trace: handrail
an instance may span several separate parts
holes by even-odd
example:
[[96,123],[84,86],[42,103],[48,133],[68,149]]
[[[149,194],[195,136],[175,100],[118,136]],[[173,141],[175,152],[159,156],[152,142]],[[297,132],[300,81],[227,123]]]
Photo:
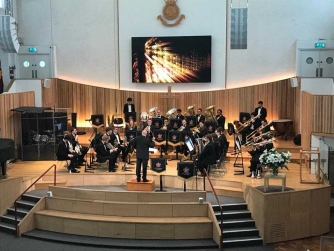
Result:
[[56,167],[58,167],[54,164],[49,168],[34,182],[14,201],[15,213],[15,220],[16,234],[17,238],[18,236],[18,230],[17,213],[17,202],[22,196],[23,195],[32,187],[47,173],[53,168],[54,168],[54,186],[56,186]]
[[203,177],[204,185],[204,192],[205,190],[205,177],[207,177],[211,187],[212,191],[213,192],[219,206],[221,214],[221,216],[220,220],[221,220],[220,224],[221,236],[220,235],[221,250],[223,247],[223,216],[223,209],[220,203],[216,192],[214,188],[210,178],[206,169],[207,168],[203,168],[203,170],[205,174]]

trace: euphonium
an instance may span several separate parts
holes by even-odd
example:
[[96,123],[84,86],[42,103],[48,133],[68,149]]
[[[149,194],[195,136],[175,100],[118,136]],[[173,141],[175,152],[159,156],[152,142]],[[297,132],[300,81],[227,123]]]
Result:
[[214,105],[207,107],[204,115],[205,115],[207,121],[213,121],[217,123],[217,121],[215,113],[215,105]]

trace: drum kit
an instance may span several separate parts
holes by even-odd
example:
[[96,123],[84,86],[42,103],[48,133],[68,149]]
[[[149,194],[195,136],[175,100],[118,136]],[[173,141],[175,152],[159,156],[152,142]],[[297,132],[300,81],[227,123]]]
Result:
[[32,133],[31,136],[33,144],[45,144],[52,143],[54,142],[53,131],[47,130],[45,130],[45,135],[41,135],[35,132]]

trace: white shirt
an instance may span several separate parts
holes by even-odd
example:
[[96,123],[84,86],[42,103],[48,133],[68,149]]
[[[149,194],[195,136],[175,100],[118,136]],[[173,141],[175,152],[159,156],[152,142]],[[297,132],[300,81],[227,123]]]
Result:
[[200,121],[201,115],[198,115],[198,123]]
[[128,104],[128,112],[132,112],[131,104]]
[[120,144],[120,140],[118,134],[115,134],[116,138],[118,142],[118,144]]
[[261,115],[261,111],[262,107],[259,107],[258,110],[258,115]]

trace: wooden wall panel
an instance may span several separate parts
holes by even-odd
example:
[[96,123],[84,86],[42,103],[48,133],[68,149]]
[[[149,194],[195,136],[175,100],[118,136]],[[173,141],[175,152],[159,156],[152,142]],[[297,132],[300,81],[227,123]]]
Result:
[[301,140],[302,148],[305,149],[309,149],[311,145],[311,137],[313,121],[313,95],[311,94],[306,92],[302,92],[301,95]]
[[248,87],[215,91],[210,91],[187,93],[172,93],[170,96],[171,107],[168,107],[168,99],[169,95],[166,93],[153,93],[115,90],[84,85],[57,79],[52,81],[50,88],[43,88],[43,105],[53,106],[65,108],[70,108],[70,111],[78,113],[78,127],[87,127],[90,125],[83,120],[90,118],[90,114],[96,114],[101,113],[106,116],[116,114],[115,108],[118,107],[118,113],[122,113],[123,105],[125,104],[128,97],[132,97],[136,106],[136,110],[139,116],[139,111],[146,111],[151,108],[157,106],[165,114],[170,108],[180,108],[185,112],[187,107],[191,105],[196,105],[195,109],[201,107],[203,110],[210,105],[216,105],[216,109],[221,108],[225,117],[227,122],[232,122],[239,117],[239,112],[252,112],[257,105],[258,100],[264,101],[264,105],[268,111],[268,120],[289,118],[295,121],[295,117],[296,92],[297,88],[292,88],[288,79],[266,84]]
[[334,132],[334,95],[314,95],[313,106],[314,119],[313,122],[313,132],[322,133],[333,134]]
[[16,145],[21,143],[21,129],[20,114],[12,112],[11,109],[16,108],[22,106],[35,106],[35,96],[34,92],[24,92],[22,93],[4,93],[0,95],[0,124],[1,136],[4,138],[9,138],[14,139]]

